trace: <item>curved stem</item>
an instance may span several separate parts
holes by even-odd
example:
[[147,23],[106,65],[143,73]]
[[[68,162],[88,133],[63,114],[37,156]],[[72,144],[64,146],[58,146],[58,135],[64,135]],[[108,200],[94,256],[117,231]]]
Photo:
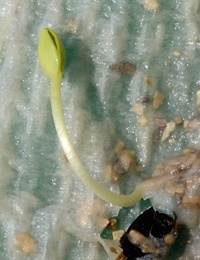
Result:
[[122,206],[124,207],[133,205],[140,201],[148,190],[156,189],[156,183],[160,185],[164,181],[157,178],[152,178],[148,180],[144,181],[137,185],[135,189],[131,194],[127,195],[118,194],[111,191],[107,189],[96,181],[89,173],[86,169],[82,163],[75,150],[70,140],[68,132],[65,125],[64,117],[62,109],[62,104],[60,86],[61,86],[62,74],[59,74],[51,79],[51,100],[52,112],[55,125],[58,136],[63,149],[66,156],[72,168],[76,174],[87,187],[94,193],[103,200],[118,206]]

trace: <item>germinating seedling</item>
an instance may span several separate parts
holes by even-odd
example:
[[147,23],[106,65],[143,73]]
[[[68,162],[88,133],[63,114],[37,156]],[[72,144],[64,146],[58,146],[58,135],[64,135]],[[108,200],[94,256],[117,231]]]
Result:
[[160,187],[162,185],[171,177],[167,176],[160,178],[159,177],[146,180],[137,185],[135,189],[131,194],[127,195],[118,194],[110,191],[100,184],[91,176],[82,163],[75,150],[70,140],[68,132],[65,124],[64,117],[62,109],[61,92],[61,85],[62,77],[64,69],[66,57],[65,50],[61,41],[57,35],[52,29],[45,28],[41,31],[38,48],[38,53],[40,64],[45,74],[50,78],[51,82],[51,100],[52,112],[55,125],[58,136],[63,149],[66,156],[73,170],[86,186],[94,193],[103,200],[112,204],[125,207],[126,206],[130,206],[135,204],[141,200],[146,192]]

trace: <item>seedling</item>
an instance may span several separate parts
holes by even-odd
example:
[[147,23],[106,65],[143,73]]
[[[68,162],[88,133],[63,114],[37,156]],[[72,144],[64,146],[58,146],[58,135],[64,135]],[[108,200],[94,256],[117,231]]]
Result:
[[52,29],[45,28],[41,31],[38,48],[38,52],[40,64],[44,73],[50,78],[51,84],[51,101],[52,111],[54,122],[59,139],[60,142],[66,156],[73,170],[76,174],[87,187],[100,198],[105,201],[123,207],[127,206],[131,206],[135,204],[141,200],[146,192],[157,188],[164,184],[168,180],[173,177],[168,176],[153,178],[146,180],[137,185],[133,192],[131,194],[127,195],[118,194],[110,191],[96,181],[89,173],[82,163],[74,148],[72,144],[65,124],[63,112],[62,108],[61,91],[61,84],[65,63],[66,57],[65,50],[61,41],[57,35]]

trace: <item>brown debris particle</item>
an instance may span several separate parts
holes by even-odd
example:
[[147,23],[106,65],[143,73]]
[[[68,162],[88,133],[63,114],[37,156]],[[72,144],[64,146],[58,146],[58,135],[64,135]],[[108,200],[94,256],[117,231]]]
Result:
[[113,240],[115,240],[119,241],[124,234],[124,230],[116,230],[118,231],[113,231],[112,234]]
[[133,64],[129,62],[120,62],[122,63],[118,63],[110,66],[110,69],[123,74],[134,74],[136,70],[136,66]]
[[167,192],[172,196],[176,196],[178,200],[183,208],[192,209],[200,209],[200,193],[199,195],[200,178],[198,170],[196,170],[200,168],[200,155],[199,151],[196,151],[192,149],[186,149],[180,157],[177,157],[162,164],[157,165],[151,177],[162,176],[169,176],[168,181],[166,178],[163,188]]
[[172,132],[175,130],[175,125],[174,121],[170,121],[169,124],[168,122],[165,128],[163,133],[161,141],[162,140],[163,141],[167,139],[171,133]]
[[165,95],[164,95],[161,93],[157,91],[156,91],[154,95],[153,106],[156,110],[157,109],[162,105],[164,100],[165,100]]
[[15,238],[14,242],[18,248],[24,252],[24,253],[29,254],[33,253],[35,251],[36,247],[36,242],[30,235],[24,233],[17,235]]
[[117,249],[113,247],[110,247],[110,251],[115,254],[117,254]]
[[137,165],[136,162],[136,160],[135,151],[127,149],[126,150],[125,143],[121,141],[115,146],[114,151],[114,153],[116,158],[114,163],[108,167],[111,178],[116,181],[124,174],[131,170],[135,169]]
[[150,10],[156,10],[159,6],[158,2],[155,0],[149,0],[144,4],[144,8]]
[[175,116],[174,121],[178,126],[182,125],[183,121],[181,117],[176,117]]
[[196,209],[200,209],[200,195],[188,196],[190,195],[185,195],[182,200],[182,206],[185,208]]
[[116,229],[118,224],[117,219],[115,218],[111,218],[110,217],[109,222],[106,228],[109,229]]
[[164,242],[168,245],[172,245],[173,244],[175,240],[175,236],[172,234],[167,234],[164,238]]
[[115,260],[127,260],[127,259],[126,255],[125,257],[122,251]]
[[180,51],[176,50],[173,52],[173,56],[178,57],[180,57],[182,54]]
[[144,113],[145,105],[144,105],[140,103],[135,103],[137,104],[134,104],[131,110],[138,115],[143,115]]
[[125,173],[129,170],[135,168],[136,164],[135,153],[136,152],[129,150],[126,149],[122,151],[117,161],[113,166],[113,168],[117,173],[121,174]]
[[173,182],[175,183],[169,182],[167,182],[165,188],[167,192],[173,196],[175,195],[179,195],[180,196],[184,194],[186,190],[186,182],[184,181],[181,182],[181,181],[177,182]]
[[148,87],[153,87],[154,85],[154,81],[150,75],[146,75],[145,78],[144,78],[146,83]]
[[189,132],[199,128],[200,124],[200,123],[199,119],[195,118],[192,120],[185,120],[184,123],[184,127],[185,131]]
[[150,253],[157,254],[159,253],[159,249],[154,246],[151,240],[150,240],[142,234],[139,232],[135,230],[131,230],[128,234],[129,240],[132,244],[136,244],[140,248],[143,253]]

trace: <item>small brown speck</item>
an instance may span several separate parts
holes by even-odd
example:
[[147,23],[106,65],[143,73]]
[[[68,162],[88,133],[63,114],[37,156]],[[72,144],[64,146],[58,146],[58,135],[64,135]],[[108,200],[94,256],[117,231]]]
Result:
[[136,105],[135,103],[131,109],[131,111],[132,111],[138,115],[143,115],[144,113],[145,105],[144,105],[140,103],[136,103]]
[[111,229],[116,229],[118,224],[118,223],[116,218],[111,218],[110,217],[109,222],[106,228]]
[[117,252],[116,248],[112,247],[110,247],[110,251],[115,254],[117,254]]
[[172,132],[175,130],[175,126],[176,126],[174,122],[175,121],[171,121],[168,123],[167,124],[163,132],[162,139],[161,140],[163,141],[167,139],[171,133]]
[[179,126],[182,125],[183,121],[181,117],[175,117],[174,119],[175,123]]
[[115,240],[120,241],[121,238],[124,234],[124,230],[116,230],[118,231],[114,231],[112,232],[113,240]]
[[183,180],[182,182],[180,181],[178,182],[166,182],[165,187],[166,190],[169,194],[173,196],[177,195],[181,196],[184,195],[185,191],[186,193],[186,184]]
[[165,99],[165,96],[161,93],[157,91],[156,91],[154,95],[153,106],[155,109],[158,109],[162,104]]
[[36,248],[36,241],[29,235],[25,233],[20,233],[22,234],[17,235],[15,238],[14,242],[18,248],[24,252],[25,253],[30,254],[34,252]]
[[157,1],[155,0],[148,0],[147,3],[144,4],[144,8],[150,10],[154,10],[158,9],[159,5]]
[[137,244],[139,248],[140,248],[143,253],[151,253],[155,254],[159,253],[159,249],[155,247],[151,240],[150,240],[142,234],[141,233],[137,231],[132,229],[128,234],[128,238],[131,243],[133,244]]
[[117,260],[127,260],[127,256],[126,258],[123,253],[124,252],[120,253],[116,259]]
[[172,245],[174,242],[175,238],[173,234],[167,234],[164,238],[165,243],[168,245]]
[[176,50],[173,52],[173,56],[178,57],[180,57],[182,54],[180,51]]
[[154,85],[154,83],[152,77],[150,75],[146,75],[148,76],[144,76],[146,77],[144,78],[148,87],[153,87]]
[[117,161],[113,166],[114,170],[118,173],[121,174],[125,173],[131,169],[134,169],[136,167],[136,163],[135,152],[131,150],[126,149],[122,151]]
[[129,62],[120,62],[122,63],[115,64],[110,66],[110,69],[121,73],[124,74],[134,74],[136,70],[136,66],[133,64]]

